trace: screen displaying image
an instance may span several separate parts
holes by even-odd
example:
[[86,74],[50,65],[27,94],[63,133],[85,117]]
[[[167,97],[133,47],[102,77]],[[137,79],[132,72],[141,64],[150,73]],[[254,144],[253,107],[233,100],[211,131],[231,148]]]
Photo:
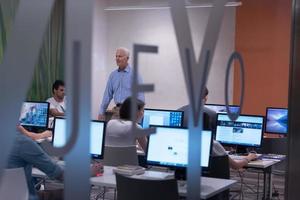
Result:
[[288,109],[284,108],[267,108],[266,117],[266,126],[265,131],[269,133],[287,134],[288,128]]
[[[91,136],[90,137],[90,153],[92,157],[97,158],[102,158],[103,156],[104,141],[105,131],[105,122],[99,121],[91,121],[90,132]],[[63,147],[66,143],[67,138],[66,131],[66,119],[62,118],[55,118],[54,126],[53,141],[52,140],[54,148],[55,147]]]
[[[213,110],[217,113],[227,113],[226,108],[226,106],[225,105],[217,104],[205,104],[205,108],[206,107],[212,110]],[[236,113],[238,112],[240,108],[239,106],[231,105],[230,104],[229,109],[232,113]]]
[[231,121],[227,115],[225,114],[218,114],[217,121],[216,136],[216,140],[222,143],[227,144],[231,144],[244,146],[248,146],[259,147],[261,144],[262,137],[263,131],[263,118],[262,116],[240,115],[236,121]]
[[145,128],[149,128],[150,125],[159,125],[177,127],[181,127],[183,122],[183,111],[168,110],[152,109],[145,109],[144,112],[144,116],[142,122],[142,127]]
[[22,106],[20,115],[19,119],[20,125],[25,126],[36,127],[47,128],[48,122],[49,103],[47,102],[24,102]]
[[[171,166],[180,167],[186,167],[188,162],[188,138],[189,130],[184,128],[166,127],[156,127],[156,133],[149,136],[147,156],[147,163],[151,165]],[[208,167],[212,139],[212,135],[211,131],[202,131],[201,150],[201,167]]]

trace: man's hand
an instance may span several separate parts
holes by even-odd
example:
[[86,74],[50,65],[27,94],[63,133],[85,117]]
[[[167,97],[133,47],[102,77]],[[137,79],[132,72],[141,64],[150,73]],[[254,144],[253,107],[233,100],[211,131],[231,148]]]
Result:
[[103,165],[100,163],[93,163],[91,166],[91,175],[92,177],[101,175],[102,173],[103,175],[104,170]]

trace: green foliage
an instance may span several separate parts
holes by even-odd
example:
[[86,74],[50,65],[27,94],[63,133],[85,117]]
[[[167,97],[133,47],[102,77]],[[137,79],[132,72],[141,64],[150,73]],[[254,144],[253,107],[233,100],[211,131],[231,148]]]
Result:
[[[64,79],[63,55],[64,17],[64,0],[56,0],[55,4],[53,8],[51,17],[49,21],[49,24],[44,36],[44,41],[40,53],[38,61],[35,67],[34,73],[32,78],[32,82],[31,86],[28,91],[27,95],[27,99],[30,100],[44,101],[53,94],[51,94],[52,83],[57,79]],[[0,62],[2,61],[4,53],[7,40],[9,36],[10,31],[19,1],[20,0],[4,0],[0,2]]]

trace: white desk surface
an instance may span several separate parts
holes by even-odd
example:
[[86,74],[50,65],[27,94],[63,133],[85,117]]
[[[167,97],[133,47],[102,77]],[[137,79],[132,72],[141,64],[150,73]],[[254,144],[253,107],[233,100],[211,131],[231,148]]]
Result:
[[[219,179],[215,178],[202,177],[201,182],[201,199],[206,199],[211,197],[230,188],[233,184],[237,182],[236,180]],[[105,187],[110,187],[115,188],[116,186],[116,181],[115,176],[113,172],[114,167],[108,166],[104,166],[104,174],[101,176],[95,177],[91,177],[89,182],[93,185]],[[171,174],[170,173],[162,172],[150,171],[146,171],[145,174],[132,176],[136,178],[154,179],[158,179],[167,177]],[[181,196],[186,196],[187,191],[186,190],[186,186],[185,182],[179,182],[178,187],[178,191]],[[43,178],[47,177],[44,173],[39,170],[35,168],[33,168],[32,173],[33,176]]]
[[[211,197],[217,194],[230,188],[237,181],[233,180],[220,179],[214,178],[202,177],[201,182],[201,197],[202,199],[206,199]],[[115,176],[112,170],[113,168],[114,167],[105,166],[104,168],[104,172],[103,176],[95,177],[90,178],[91,184],[101,186],[112,187],[116,187],[116,183]],[[145,174],[134,176],[132,177],[139,178],[144,178],[148,179],[150,178],[152,179],[159,178],[159,173],[160,173],[162,178],[168,176],[169,174],[170,173],[161,172],[146,171]],[[179,193],[182,196],[186,196],[187,191],[186,190],[186,184],[181,182],[178,187]]]
[[[255,160],[248,163],[247,166],[247,167],[256,168],[264,169],[276,164],[277,163],[281,162],[283,160],[271,159],[266,159],[262,158],[262,159]],[[239,160],[244,158],[245,156],[230,155],[231,158],[235,160]]]

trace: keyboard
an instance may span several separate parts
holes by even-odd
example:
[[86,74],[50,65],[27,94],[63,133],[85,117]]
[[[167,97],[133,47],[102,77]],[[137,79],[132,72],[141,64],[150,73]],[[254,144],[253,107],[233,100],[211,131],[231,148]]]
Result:
[[285,159],[286,156],[285,155],[277,154],[263,154],[262,157],[264,159],[270,159],[281,160]]
[[[231,157],[231,158],[235,160],[242,160],[246,157],[244,156],[243,156],[239,154],[240,155],[234,154],[229,156]],[[263,154],[256,154],[257,156],[258,157],[254,160],[257,160],[263,158]]]

